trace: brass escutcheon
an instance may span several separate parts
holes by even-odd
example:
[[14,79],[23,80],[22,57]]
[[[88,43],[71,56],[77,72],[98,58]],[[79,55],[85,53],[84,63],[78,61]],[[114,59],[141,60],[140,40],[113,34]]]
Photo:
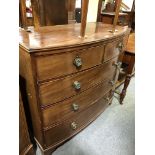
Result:
[[71,123],[71,127],[74,131],[77,127],[77,124],[74,122]]
[[79,109],[79,105],[74,103],[73,102],[72,107],[74,111],[78,111]]

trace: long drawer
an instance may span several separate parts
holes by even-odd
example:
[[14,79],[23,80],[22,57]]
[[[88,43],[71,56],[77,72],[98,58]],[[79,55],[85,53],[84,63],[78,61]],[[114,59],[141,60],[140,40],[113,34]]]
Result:
[[61,123],[63,121],[69,118],[71,118],[75,116],[76,114],[89,107],[89,106],[94,104],[94,103],[105,95],[105,93],[112,89],[112,85],[108,81],[104,83],[103,83],[89,89],[88,90],[62,102],[54,105],[48,108],[42,110],[43,118],[43,124],[45,128],[52,125]]
[[37,56],[35,60],[36,60],[36,65],[37,77],[39,81],[50,79],[65,75],[77,72],[80,70],[82,70],[87,69],[100,64],[102,63],[102,60],[104,52],[104,45],[100,45],[100,46],[91,47],[89,48],[71,52],[68,52],[60,54],[56,54],[44,56]]
[[82,129],[88,125],[91,122],[102,112],[103,112],[108,105],[108,103],[106,99],[104,99],[108,97],[106,96],[109,96],[109,93],[108,93],[101,99],[84,111],[83,111],[75,116],[75,117],[70,118],[70,120],[66,121],[61,124],[54,127],[46,131],[44,131],[45,139],[46,146],[52,146],[57,144],[63,141],[68,139],[77,133]]
[[113,80],[115,73],[116,67],[113,65],[116,61],[117,63],[118,58],[117,57],[107,62],[102,65],[96,67],[82,72],[77,73],[71,76],[69,76],[48,82],[44,83],[39,86],[39,93],[41,106],[46,106],[60,101],[70,97],[76,95],[93,86],[99,83],[104,82],[109,80],[109,81]]

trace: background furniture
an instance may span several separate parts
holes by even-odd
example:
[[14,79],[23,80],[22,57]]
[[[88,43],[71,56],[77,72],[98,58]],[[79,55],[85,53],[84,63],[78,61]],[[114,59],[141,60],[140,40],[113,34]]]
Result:
[[[113,24],[114,19],[115,15],[115,12],[104,12],[102,13],[101,14],[101,21],[104,23],[109,24]],[[127,13],[119,13],[118,23],[117,21],[118,25],[124,25],[122,26],[128,25],[129,21],[129,17]]]
[[29,134],[27,123],[25,115],[24,107],[23,104],[21,94],[19,94],[19,98],[20,96],[19,101],[19,155],[35,155],[33,148],[33,146],[30,139]]
[[20,26],[26,28],[24,27],[33,26],[38,27],[42,26],[55,25],[67,24],[73,22],[75,22],[75,12],[74,14],[75,8],[75,0],[60,0],[62,1],[54,0],[31,0],[32,16],[33,17],[27,17],[26,14],[26,0],[20,0],[19,3],[19,11]]
[[[37,5],[33,5],[33,7],[39,7],[34,10],[38,10],[37,14],[39,18],[40,24],[40,26],[54,25],[67,24],[68,24],[68,1],[66,0],[60,0],[62,1],[54,0],[39,0],[35,3],[37,3]],[[32,0],[35,1],[37,0]]]
[[134,75],[135,71],[135,33],[131,33],[129,36],[129,37],[126,49],[125,50],[122,61],[122,71],[120,73],[117,84],[116,83],[116,87],[117,87],[124,83],[124,86],[121,92],[122,93],[117,93],[120,94],[120,102],[122,105],[127,89],[127,88],[130,82],[132,76]]
[[[97,21],[100,22],[98,21],[108,24],[113,24],[116,11],[116,7],[119,1],[120,0],[116,0],[112,2],[114,3],[109,3],[107,4],[105,9],[104,10],[100,10],[103,9],[102,6],[102,0],[99,2],[98,19]],[[124,26],[127,25],[132,28],[132,32],[134,31],[135,27],[135,18],[134,20],[135,12],[135,1],[133,0],[133,4],[131,10],[129,11],[128,9],[130,8],[127,6],[122,1],[121,4],[121,8],[127,9],[125,12],[124,10],[119,12],[119,16],[117,24],[120,25]]]

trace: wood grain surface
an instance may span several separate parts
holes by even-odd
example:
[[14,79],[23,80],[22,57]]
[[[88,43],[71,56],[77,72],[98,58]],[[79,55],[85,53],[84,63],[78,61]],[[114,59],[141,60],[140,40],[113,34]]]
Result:
[[[98,101],[93,105],[82,112],[78,114],[74,117],[70,118],[70,120],[68,120],[60,125],[54,127],[47,131],[44,131],[45,137],[45,141],[47,146],[51,146],[55,145],[60,142],[69,138],[77,133],[82,129],[85,127],[95,119],[100,113],[104,111],[104,109],[108,106],[108,102],[103,98],[105,98],[107,97],[105,95],[104,97]],[[74,131],[71,127],[71,123],[74,122],[77,124],[77,127]],[[107,96],[109,95],[108,93]]]
[[[92,68],[86,71],[80,72],[71,76],[69,76],[51,81],[44,83],[39,86],[39,93],[41,106],[46,106],[51,104],[65,99],[78,94],[84,91],[93,86],[102,82],[106,82],[112,80],[114,76],[116,68],[116,67],[112,65],[117,62],[118,57],[116,57],[116,58],[104,64],[94,68]],[[73,83],[76,81],[77,81],[81,84],[81,88],[78,90],[77,90],[73,87]]]
[[[88,23],[87,26],[87,34],[86,32],[87,38],[79,38],[80,32],[80,24],[75,24],[62,25],[54,26],[48,26],[36,28],[28,28],[32,31],[31,32],[27,32],[23,29],[19,28],[19,42],[21,47],[28,50],[27,52],[36,52],[42,50],[42,52],[46,50],[56,49],[67,48],[89,44],[95,43],[103,41],[109,41],[110,39],[114,39],[124,35],[130,30],[127,25],[123,27],[119,26],[115,26],[118,31],[119,32],[112,34],[114,33],[109,32],[110,29],[112,29],[113,25],[100,23]],[[95,30],[96,29],[94,34],[94,28],[96,26]]]
[[[78,113],[79,113],[83,110],[88,108],[89,106],[93,104],[98,100],[103,97],[103,96],[106,92],[111,90],[112,88],[108,80],[107,82],[103,83],[91,88],[90,89],[71,98],[54,105],[48,108],[42,110],[43,115],[44,125],[45,129],[47,129],[51,126],[56,124],[60,124],[61,122],[65,120],[73,117]],[[79,106],[79,109],[76,111],[74,111],[73,106],[73,104],[75,104]]]
[[[97,46],[95,47],[90,47],[86,49],[79,50],[65,53],[60,54],[56,54],[44,56],[40,56],[36,57],[36,68],[37,72],[38,80],[39,81],[45,80],[58,77],[64,75],[70,74],[76,72],[80,71],[78,70],[83,70],[98,65],[102,63],[102,58],[104,54],[104,46]],[[73,63],[74,61],[77,57],[81,58],[82,62],[82,66],[81,68],[77,68]]]

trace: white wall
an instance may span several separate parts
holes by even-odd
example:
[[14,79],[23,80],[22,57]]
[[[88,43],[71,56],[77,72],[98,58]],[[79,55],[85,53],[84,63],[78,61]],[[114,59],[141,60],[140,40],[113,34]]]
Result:
[[131,11],[132,8],[133,0],[122,0],[122,2],[126,4],[130,9]]
[[96,22],[97,19],[98,5],[99,0],[89,0],[88,11],[87,18],[87,22]]

